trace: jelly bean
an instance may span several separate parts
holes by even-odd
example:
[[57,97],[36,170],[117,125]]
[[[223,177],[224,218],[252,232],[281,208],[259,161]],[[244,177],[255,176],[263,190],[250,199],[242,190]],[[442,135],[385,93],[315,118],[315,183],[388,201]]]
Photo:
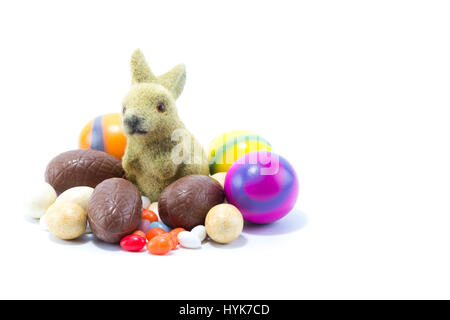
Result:
[[149,198],[145,196],[141,196],[143,209],[148,209],[151,203],[150,199]]
[[170,234],[173,235],[173,239],[176,243],[176,244],[175,248],[179,243],[178,239],[178,235],[180,232],[187,231],[183,228],[176,228],[172,230],[171,229]]
[[181,246],[185,248],[192,248],[192,249],[201,247],[201,243],[199,237],[195,234],[187,231],[183,231],[178,234],[178,240]]
[[177,247],[179,243],[178,238],[176,235],[171,234],[172,240],[174,244],[172,250],[175,250]]
[[163,223],[161,222],[152,222],[150,225],[150,229],[155,228],[160,228],[166,231],[166,232],[170,232],[170,228]]
[[175,234],[167,233],[166,233],[161,235],[162,236],[168,237],[170,240],[172,245],[171,246],[171,250],[175,250],[176,249],[178,245],[178,241],[177,236],[173,235]]
[[205,226],[201,225],[199,225],[195,227],[191,230],[191,233],[195,234],[200,240],[202,242],[206,237],[206,230]]
[[142,219],[137,229],[144,232],[145,233],[149,232],[148,231],[151,227],[150,228],[151,222],[149,220],[143,219]]
[[153,228],[148,231],[146,235],[147,240],[149,240],[149,241],[154,237],[162,234],[167,233],[166,231],[160,228]]
[[151,239],[152,240],[148,242],[147,247],[148,251],[152,254],[157,255],[162,255],[166,254],[171,251],[172,243],[171,239],[163,234],[155,237]]
[[145,238],[146,238],[146,235],[143,231],[139,230],[135,230],[137,231],[133,232],[133,234],[141,236]]
[[183,228],[174,228],[176,229],[172,229],[170,232],[170,233],[176,235],[174,236],[178,236],[179,233],[183,231],[187,231]]
[[143,209],[143,213],[142,218],[143,219],[150,221],[150,223],[159,221],[158,220],[158,216],[153,211],[145,209]]
[[146,242],[145,237],[136,234],[132,234],[127,236],[126,236],[121,240],[120,245],[124,250],[134,252],[140,251],[146,244]]

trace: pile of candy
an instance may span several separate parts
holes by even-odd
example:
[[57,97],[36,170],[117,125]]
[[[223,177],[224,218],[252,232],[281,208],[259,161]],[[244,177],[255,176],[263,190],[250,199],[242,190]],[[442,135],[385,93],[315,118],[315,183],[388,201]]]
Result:
[[[186,248],[197,248],[201,247],[201,243],[206,237],[205,227],[200,225],[196,227],[189,232],[182,228],[177,228],[170,230],[167,226],[160,222],[158,222],[158,217],[154,212],[143,208],[143,221],[150,221],[148,228],[142,228],[123,238],[120,243],[121,247],[126,251],[137,252],[146,247],[149,253],[159,255],[163,255],[177,248],[178,244]],[[147,233],[141,229],[148,229]]]
[[107,115],[95,119],[87,124],[80,137],[80,149],[64,152],[50,161],[45,172],[45,181],[32,189],[27,198],[26,209],[29,216],[40,220],[41,226],[57,238],[70,240],[92,232],[98,239],[110,243],[119,243],[124,250],[132,252],[143,252],[145,247],[150,254],[164,255],[180,246],[191,249],[201,248],[203,242],[208,238],[218,243],[227,244],[237,239],[243,230],[244,220],[254,223],[265,224],[279,220],[291,211],[296,202],[298,194],[298,183],[295,171],[286,159],[271,152],[271,145],[258,135],[245,131],[230,131],[213,140],[208,153],[211,176],[193,175],[183,177],[175,181],[164,189],[158,201],[153,203],[139,192],[135,185],[127,181],[120,161],[125,145],[117,116]]
[[[140,252],[145,246],[150,254],[163,255],[177,248],[178,244],[185,248],[200,248],[202,243],[206,238],[206,228],[202,225],[196,226],[191,231],[187,231],[183,228],[177,228],[170,230],[167,226],[160,222],[158,222],[158,218],[155,212],[144,208],[142,220],[150,222],[148,228],[141,228],[130,235],[126,236],[121,240],[120,245],[124,250],[132,252]],[[147,233],[141,229],[148,229]]]

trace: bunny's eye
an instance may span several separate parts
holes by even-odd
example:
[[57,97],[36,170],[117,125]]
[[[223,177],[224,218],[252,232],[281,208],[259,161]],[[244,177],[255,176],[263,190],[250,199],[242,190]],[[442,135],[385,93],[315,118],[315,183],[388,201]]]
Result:
[[123,106],[122,111],[122,113],[125,113],[126,112],[126,108],[127,107]]
[[160,102],[161,103],[158,103],[156,107],[158,112],[164,112],[166,111],[166,107],[164,103]]

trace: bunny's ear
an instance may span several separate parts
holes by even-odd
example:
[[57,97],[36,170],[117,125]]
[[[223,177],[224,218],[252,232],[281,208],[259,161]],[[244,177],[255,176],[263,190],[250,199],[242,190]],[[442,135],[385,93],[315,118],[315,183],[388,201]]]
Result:
[[186,78],[186,72],[184,64],[179,64],[168,72],[158,77],[156,82],[162,85],[168,89],[173,94],[176,100],[180,96],[183,90],[185,84]]
[[132,76],[132,83],[135,84],[135,83],[150,82],[156,79],[155,75],[152,72],[141,50],[137,49],[133,52],[130,63]]

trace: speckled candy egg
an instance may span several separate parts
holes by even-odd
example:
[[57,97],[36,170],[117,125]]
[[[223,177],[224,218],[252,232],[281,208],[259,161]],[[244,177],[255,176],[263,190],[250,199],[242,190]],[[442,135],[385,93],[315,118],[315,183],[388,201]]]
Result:
[[245,220],[255,223],[267,223],[275,221],[282,218],[292,210],[296,202],[299,188],[298,183],[297,176],[294,169],[288,161],[279,155],[265,151],[258,151],[247,154],[236,161],[227,173],[225,181],[225,192],[228,203],[232,204],[238,208],[242,214]]
[[243,218],[241,214],[238,209],[234,206],[229,204],[220,204],[213,207],[208,213],[206,217],[205,224],[206,232],[210,238],[216,242],[225,244],[231,242],[237,238],[241,233],[243,229]]
[[69,240],[77,238],[83,234],[86,230],[87,218],[85,210],[82,207],[75,203],[69,202],[58,202],[49,207],[45,215],[46,226],[51,233],[58,238],[65,240]]
[[242,156],[250,152],[264,150],[271,151],[271,144],[266,140],[257,134],[248,131],[238,130],[223,133],[213,141],[210,145],[208,152],[208,159],[210,166],[210,173],[213,174],[220,172],[227,172],[233,163]]

